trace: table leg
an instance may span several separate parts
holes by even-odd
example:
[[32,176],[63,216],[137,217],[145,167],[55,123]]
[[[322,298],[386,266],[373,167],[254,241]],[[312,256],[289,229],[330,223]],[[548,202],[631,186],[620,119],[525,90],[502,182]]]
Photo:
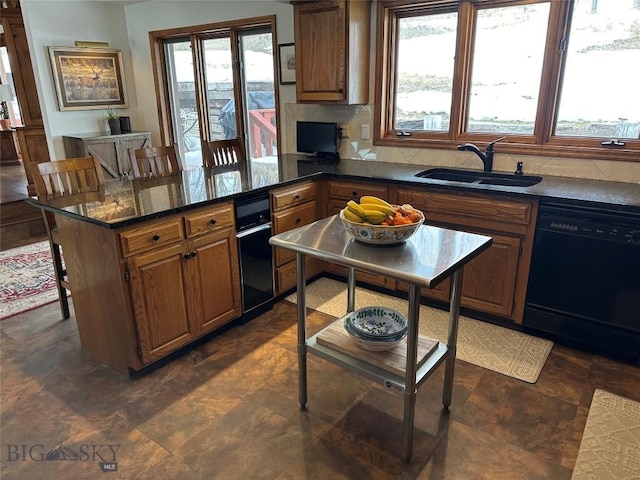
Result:
[[452,284],[449,319],[449,329],[447,342],[448,352],[445,369],[445,373],[443,393],[443,406],[447,410],[451,403],[455,362],[456,354],[460,304],[462,283],[462,274],[463,270],[461,267],[452,274]]
[[297,316],[298,328],[297,337],[298,361],[299,401],[301,408],[305,408],[307,401],[307,383],[306,330],[306,283],[305,260],[305,255],[301,253],[296,253],[297,271]]
[[410,285],[409,289],[408,322],[405,385],[403,397],[404,401],[403,432],[402,455],[402,459],[405,463],[410,460],[412,452],[414,419],[416,398],[417,393],[416,386],[417,360],[417,351],[419,328],[420,296],[420,288],[414,285]]
[[347,313],[352,313],[355,309],[355,289],[356,285],[355,278],[355,269],[352,267],[348,267],[348,278],[347,301]]

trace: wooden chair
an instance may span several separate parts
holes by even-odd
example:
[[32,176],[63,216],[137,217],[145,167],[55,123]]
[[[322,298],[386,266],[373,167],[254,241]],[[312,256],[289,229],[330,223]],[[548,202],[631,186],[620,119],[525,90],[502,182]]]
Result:
[[[85,203],[95,198],[96,193],[103,192],[104,179],[101,164],[95,156],[85,157],[38,163],[37,168],[34,172],[34,181],[38,197],[45,201],[54,201],[58,199],[68,199],[70,204]],[[64,319],[68,319],[70,315],[67,291],[71,291],[63,261],[63,248],[61,244],[60,233],[57,227],[54,214],[43,209],[43,216],[51,249],[62,314]]]
[[224,171],[228,170],[241,169],[246,167],[246,155],[244,145],[241,138],[211,141],[207,143],[209,154],[204,157],[204,166],[210,167],[217,171]]
[[179,160],[174,146],[162,146],[160,147],[150,147],[138,149],[132,148],[128,149],[130,159],[134,178],[148,178],[161,177],[169,175],[173,175],[181,171],[182,167]]

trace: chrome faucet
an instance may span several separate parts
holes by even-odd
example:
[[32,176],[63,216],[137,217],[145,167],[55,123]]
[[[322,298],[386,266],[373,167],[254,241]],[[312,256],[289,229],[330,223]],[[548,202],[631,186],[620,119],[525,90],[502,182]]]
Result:
[[482,160],[484,168],[484,172],[491,172],[493,165],[494,144],[504,139],[504,136],[499,138],[488,144],[485,154],[475,145],[470,143],[466,143],[458,146],[458,150],[465,151],[472,151]]

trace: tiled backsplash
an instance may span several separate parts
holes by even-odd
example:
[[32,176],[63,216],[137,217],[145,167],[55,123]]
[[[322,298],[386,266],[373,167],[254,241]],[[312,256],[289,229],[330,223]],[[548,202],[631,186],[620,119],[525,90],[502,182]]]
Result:
[[[340,147],[340,157],[409,164],[471,168],[482,168],[481,162],[477,156],[471,153],[454,150],[442,150],[410,148],[375,147],[370,140],[360,140],[360,125],[372,125],[373,105],[353,106],[329,105],[287,104],[285,112],[286,124],[284,153],[296,153],[296,145],[295,120],[335,122],[341,124],[349,124],[350,138],[343,138]],[[517,162],[522,161],[524,165],[524,173],[531,175],[550,175],[634,183],[640,184],[640,162],[589,160],[554,157],[501,154],[497,147],[494,159],[494,171],[515,172]]]

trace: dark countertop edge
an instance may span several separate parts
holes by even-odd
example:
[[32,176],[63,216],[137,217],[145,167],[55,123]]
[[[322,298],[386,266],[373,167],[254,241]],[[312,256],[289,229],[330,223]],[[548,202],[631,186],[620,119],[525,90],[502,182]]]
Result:
[[53,206],[42,203],[36,198],[30,197],[24,200],[28,204],[38,208],[106,228],[111,229],[117,229],[157,219],[187,211],[191,211],[196,209],[234,200],[238,198],[261,193],[275,188],[279,188],[301,182],[306,180],[315,179],[327,175],[323,172],[319,172],[308,175],[270,185],[257,188],[248,191],[235,193],[217,198],[173,208],[147,215],[133,217],[113,222],[104,222]]
[[[529,187],[513,187],[500,185],[472,184],[460,182],[438,180],[416,177],[416,173],[436,167],[427,165],[414,165],[344,159],[350,162],[361,162],[373,167],[389,166],[390,170],[383,175],[369,176],[364,173],[341,173],[319,171],[258,188],[192,204],[182,206],[143,216],[139,216],[114,222],[103,222],[41,203],[35,198],[26,199],[28,203],[39,208],[111,229],[116,229],[227,201],[311,180],[319,180],[326,179],[382,182],[410,187],[427,187],[448,192],[470,192],[511,196],[526,199],[537,199],[545,203],[582,206],[601,209],[640,214],[640,184],[567,177],[543,176],[542,183]],[[637,192],[637,204],[622,204],[606,200],[607,196],[606,187],[612,187]],[[598,194],[599,200],[594,199],[594,192]],[[611,194],[611,198],[620,195]]]
[[[640,183],[619,182],[571,177],[561,177],[549,175],[542,175],[542,181],[538,184],[528,187],[521,187],[498,185],[478,184],[430,179],[414,176],[419,172],[436,168],[443,168],[429,165],[417,165],[386,163],[380,162],[381,165],[390,165],[390,170],[383,175],[377,175],[369,177],[354,173],[328,173],[329,176],[338,179],[346,179],[380,181],[415,187],[422,187],[427,186],[434,189],[445,191],[463,191],[521,197],[529,199],[536,199],[546,203],[556,203],[566,205],[578,205],[604,209],[640,213]],[[622,200],[628,203],[617,203]],[[494,173],[509,173],[497,171]],[[368,163],[364,161],[357,162]]]

